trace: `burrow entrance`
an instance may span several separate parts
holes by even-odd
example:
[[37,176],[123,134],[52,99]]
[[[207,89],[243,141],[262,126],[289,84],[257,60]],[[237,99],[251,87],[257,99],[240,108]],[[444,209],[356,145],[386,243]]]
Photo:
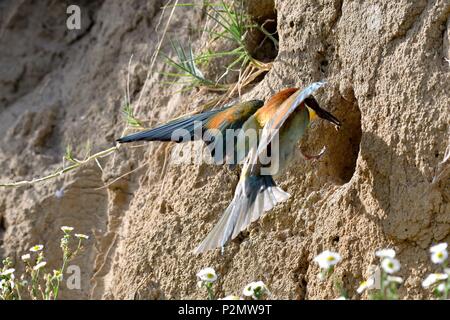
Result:
[[326,146],[326,153],[319,162],[316,170],[319,176],[331,178],[334,183],[341,185],[349,182],[355,173],[357,160],[360,149],[360,145],[362,133],[361,122],[361,113],[356,100],[352,94],[347,100],[337,94],[327,102],[320,102],[320,105],[335,115],[341,122],[341,127],[338,131],[331,125],[327,122],[322,120],[312,124],[313,130],[308,130],[306,136],[301,145],[302,149],[312,152],[317,152],[322,146]]
[[251,54],[253,58],[263,62],[269,62],[274,61],[278,54],[278,44],[279,38],[277,28],[277,16],[274,1],[272,0],[246,0],[244,3],[244,8],[254,22],[263,28],[265,30],[263,31],[257,28],[253,28],[246,39],[247,48]]
[[336,111],[336,115],[342,123],[342,125],[339,131],[333,133],[328,141],[327,147],[328,153],[328,161],[327,166],[329,175],[336,178],[336,182],[342,184],[349,182],[355,173],[357,160],[359,153],[362,133],[361,122],[361,113],[357,103],[357,101],[352,93],[350,101],[340,97],[335,103]]

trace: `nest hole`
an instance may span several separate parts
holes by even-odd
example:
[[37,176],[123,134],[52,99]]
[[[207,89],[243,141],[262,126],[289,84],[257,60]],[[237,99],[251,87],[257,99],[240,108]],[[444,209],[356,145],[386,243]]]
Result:
[[278,54],[278,43],[279,39],[277,27],[277,16],[275,8],[275,4],[273,0],[264,0],[262,1],[250,0],[245,1],[246,10],[254,22],[258,24],[264,31],[257,28],[253,28],[246,39],[246,45],[253,58],[265,63],[274,61]]
[[6,222],[4,217],[2,216],[0,216],[0,246],[2,246],[4,242],[3,238],[6,231]]
[[0,233],[3,232],[7,231],[6,230],[6,222],[4,217],[2,216],[0,216]]
[[[362,132],[361,123],[361,114],[356,100],[352,94],[344,99],[341,95],[336,95],[327,103],[319,104],[325,109],[329,111],[340,120],[341,126],[337,132],[331,123],[323,120],[314,122],[310,125],[312,130],[308,130],[305,138],[300,147],[308,154],[314,154],[324,146],[326,147],[325,155],[319,160],[319,164],[316,171],[320,177],[330,181],[338,185],[342,185],[350,181],[355,172],[358,155],[359,155]],[[321,185],[325,181],[321,179],[319,183]]]
[[327,165],[330,171],[329,174],[335,177],[339,184],[344,184],[349,182],[355,173],[357,160],[359,153],[362,133],[361,122],[361,113],[353,93],[351,99],[347,100],[341,97],[336,104],[336,110],[335,114],[342,123],[341,127],[337,133],[333,133],[331,137],[330,142],[327,147],[329,157]]

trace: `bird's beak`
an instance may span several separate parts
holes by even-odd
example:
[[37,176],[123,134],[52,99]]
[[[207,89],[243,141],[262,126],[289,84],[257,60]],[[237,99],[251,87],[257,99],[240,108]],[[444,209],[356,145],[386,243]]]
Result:
[[316,99],[312,96],[306,98],[305,101],[306,106],[314,111],[317,116],[334,124],[339,128],[341,126],[341,122],[334,116],[329,112],[321,108],[318,103]]

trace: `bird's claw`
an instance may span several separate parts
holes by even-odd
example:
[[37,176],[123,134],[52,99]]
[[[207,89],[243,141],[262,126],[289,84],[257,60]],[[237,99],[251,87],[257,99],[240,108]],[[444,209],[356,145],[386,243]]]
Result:
[[301,152],[302,155],[305,159],[306,160],[315,162],[319,160],[322,157],[326,150],[326,146],[324,146],[319,153],[315,155],[311,155],[307,154],[302,151]]

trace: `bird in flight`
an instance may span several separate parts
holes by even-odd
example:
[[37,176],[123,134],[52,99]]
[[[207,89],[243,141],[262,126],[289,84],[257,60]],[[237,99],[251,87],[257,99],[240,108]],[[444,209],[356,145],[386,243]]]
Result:
[[[217,248],[223,248],[226,243],[235,237],[263,214],[288,198],[290,195],[277,186],[273,178],[282,173],[292,160],[296,146],[312,121],[320,118],[330,122],[338,128],[342,125],[337,118],[322,108],[312,94],[326,83],[317,81],[302,90],[298,88],[285,88],[274,95],[265,103],[260,100],[252,100],[217,109],[179,118],[162,125],[118,139],[120,143],[139,141],[169,141],[180,142],[196,140],[204,140],[217,164],[226,162],[232,166],[243,162],[243,166],[233,199],[213,229],[193,252],[200,253]],[[249,133],[256,135],[256,140],[249,144]],[[322,155],[324,148],[318,156],[303,156],[307,159],[316,159]],[[176,134],[177,130],[183,130],[183,135]],[[226,134],[230,130],[236,133],[232,135]],[[226,147],[231,145],[231,152]],[[199,134],[195,134],[198,127]]]
[[[304,134],[310,123],[316,119],[321,118],[330,122],[339,128],[341,124],[337,118],[327,111],[321,108],[312,94],[325,84],[322,82],[316,82],[304,89],[292,88],[284,89],[273,96],[245,122],[242,129],[246,131],[252,128],[261,132],[257,146],[251,146],[245,160],[238,184],[235,190],[233,199],[213,229],[194,251],[194,253],[201,253],[211,249],[223,247],[229,240],[233,239],[261,216],[265,212],[270,210],[277,204],[286,200],[290,196],[275,184],[273,177],[282,173],[292,159],[297,143]],[[266,165],[260,161],[261,155],[269,153],[271,148],[270,162]],[[273,148],[276,143],[278,148]]]

